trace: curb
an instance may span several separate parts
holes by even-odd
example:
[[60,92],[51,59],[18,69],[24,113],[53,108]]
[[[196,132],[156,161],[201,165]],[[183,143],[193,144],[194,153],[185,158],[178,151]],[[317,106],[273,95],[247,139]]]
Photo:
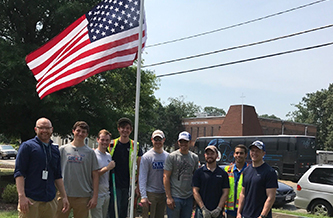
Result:
[[286,214],[282,213],[272,212],[272,217],[275,218],[306,218],[306,217],[289,214]]

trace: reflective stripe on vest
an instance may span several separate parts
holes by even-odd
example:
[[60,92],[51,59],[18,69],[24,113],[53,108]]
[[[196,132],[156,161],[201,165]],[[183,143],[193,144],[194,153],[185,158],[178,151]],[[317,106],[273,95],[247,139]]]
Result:
[[[133,157],[134,145],[134,141],[130,139],[130,143],[129,160],[129,165],[130,181],[132,177],[132,170],[134,155]],[[113,157],[114,152],[118,142],[120,138],[120,137],[118,138],[113,140],[113,146],[111,150],[111,143],[109,146],[110,155]],[[137,152],[135,160],[136,159],[137,159],[138,150],[140,149],[137,149]],[[137,144],[139,144],[138,141]]]
[[[225,167],[225,171],[228,173],[230,189],[229,188],[229,193],[227,201],[225,206],[226,210],[235,210],[235,207],[238,208],[239,201],[239,197],[242,189],[243,177],[243,173],[241,173],[237,186],[237,194],[236,205],[234,201],[235,197],[234,195],[235,189],[234,173],[233,172],[234,168],[234,164],[230,164],[230,165]],[[246,164],[247,166],[247,163]]]

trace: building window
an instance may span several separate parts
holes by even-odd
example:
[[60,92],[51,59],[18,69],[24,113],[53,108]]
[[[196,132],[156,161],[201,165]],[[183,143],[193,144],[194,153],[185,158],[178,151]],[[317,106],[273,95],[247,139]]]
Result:
[[214,134],[213,130],[214,132],[214,127],[212,125],[211,130],[211,136],[215,135]]
[[197,127],[197,137],[199,137],[199,127]]

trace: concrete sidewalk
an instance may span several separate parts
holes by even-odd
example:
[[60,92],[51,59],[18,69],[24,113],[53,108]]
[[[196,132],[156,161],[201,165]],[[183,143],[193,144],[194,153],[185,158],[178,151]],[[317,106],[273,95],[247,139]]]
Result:
[[298,216],[289,214],[279,213],[274,213],[273,211],[272,217],[275,218],[305,218],[305,215],[304,217],[302,216]]

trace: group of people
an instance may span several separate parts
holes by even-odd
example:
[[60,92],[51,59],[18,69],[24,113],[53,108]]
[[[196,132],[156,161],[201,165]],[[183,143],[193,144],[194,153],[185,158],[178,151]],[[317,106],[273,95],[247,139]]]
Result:
[[[120,137],[113,140],[110,132],[104,129],[99,132],[97,136],[98,147],[94,150],[83,143],[89,132],[89,125],[83,121],[79,121],[74,124],[72,131],[74,138],[71,143],[58,147],[53,144],[51,137],[53,130],[51,121],[46,118],[39,118],[36,123],[35,129],[36,137],[22,143],[19,149],[16,161],[14,176],[16,182],[19,199],[18,205],[19,217],[24,218],[41,218],[46,217],[67,218],[72,208],[74,217],[81,218],[89,217],[94,218],[126,218],[128,214],[128,204],[130,197],[130,189],[135,188],[136,197],[141,196],[142,214],[143,218],[164,218],[165,210],[169,218],[192,218],[193,206],[196,205],[195,218],[219,218],[223,217],[234,218],[272,217],[271,210],[278,185],[275,171],[264,162],[265,146],[261,141],[255,141],[248,147],[241,145],[235,146],[234,156],[235,162],[224,168],[217,166],[218,151],[217,146],[211,145],[206,147],[204,153],[206,164],[199,168],[199,157],[190,150],[191,135],[185,131],[180,133],[177,140],[179,148],[170,154],[163,149],[166,138],[164,132],[160,130],[156,130],[152,133],[151,140],[153,148],[144,154],[138,142],[136,154],[134,154],[134,141],[129,138],[133,128],[132,121],[126,117],[118,120],[117,126]],[[130,183],[133,170],[136,170],[136,187],[131,187]],[[246,163],[248,149],[250,150],[251,164]],[[133,161],[137,162],[137,169],[132,169]]]

